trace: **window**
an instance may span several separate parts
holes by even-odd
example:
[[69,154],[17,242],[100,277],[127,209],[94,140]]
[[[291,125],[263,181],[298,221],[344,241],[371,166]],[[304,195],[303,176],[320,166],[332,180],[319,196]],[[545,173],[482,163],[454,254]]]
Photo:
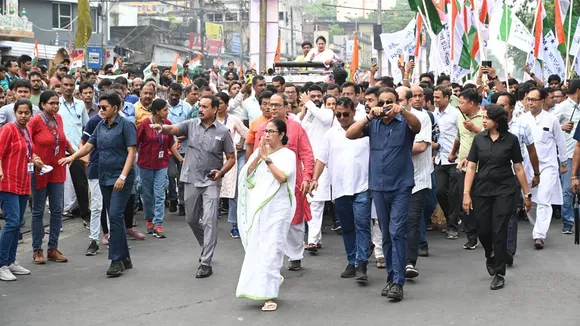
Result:
[[249,13],[247,11],[243,11],[245,12],[242,12],[241,20],[244,22],[250,21],[249,20]]
[[283,21],[284,19],[284,12],[279,12],[279,21]]
[[232,22],[237,21],[237,14],[235,13],[226,13],[225,16],[225,21]]
[[98,14],[97,8],[91,8],[92,29],[92,33],[100,33],[100,17]]
[[219,22],[223,21],[223,14],[221,13],[214,13],[214,21]]
[[68,29],[68,26],[72,20],[72,4],[66,3],[53,3],[53,20],[52,25],[53,29]]

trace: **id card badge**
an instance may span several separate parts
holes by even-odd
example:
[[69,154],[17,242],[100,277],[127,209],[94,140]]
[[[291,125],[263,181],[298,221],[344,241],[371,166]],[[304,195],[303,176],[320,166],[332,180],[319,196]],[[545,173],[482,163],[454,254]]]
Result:
[[27,170],[28,174],[33,174],[34,172],[34,164],[32,163],[28,163],[27,166]]
[[59,153],[59,146],[55,147],[55,155],[56,157]]
[[158,158],[163,158],[164,156],[164,151],[159,151]]

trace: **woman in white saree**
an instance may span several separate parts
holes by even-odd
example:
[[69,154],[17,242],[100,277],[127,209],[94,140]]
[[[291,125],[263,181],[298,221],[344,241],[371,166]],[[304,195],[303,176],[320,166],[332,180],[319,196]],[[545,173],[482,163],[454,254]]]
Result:
[[295,153],[284,146],[288,140],[286,133],[286,125],[282,120],[275,119],[267,123],[264,135],[257,150],[253,153],[239,175],[238,202],[238,225],[243,246],[246,252],[236,292],[237,298],[245,298],[266,302],[262,308],[263,311],[273,311],[277,309],[277,305],[274,300],[278,297],[279,288],[283,281],[280,271],[283,265],[286,238],[295,209],[295,200],[294,193],[296,178]]

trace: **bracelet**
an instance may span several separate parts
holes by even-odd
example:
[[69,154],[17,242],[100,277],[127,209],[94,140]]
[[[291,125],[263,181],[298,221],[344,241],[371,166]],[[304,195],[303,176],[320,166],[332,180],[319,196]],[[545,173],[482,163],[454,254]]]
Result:
[[571,176],[570,179],[572,180],[576,180],[579,178],[576,176]]
[[122,175],[120,175],[119,178],[120,179],[124,181],[126,180],[126,176]]
[[534,176],[540,176],[540,173],[534,173]]

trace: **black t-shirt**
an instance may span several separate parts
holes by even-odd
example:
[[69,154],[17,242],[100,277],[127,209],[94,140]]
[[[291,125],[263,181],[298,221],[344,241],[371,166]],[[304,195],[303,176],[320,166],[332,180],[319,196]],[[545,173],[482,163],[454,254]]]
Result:
[[468,157],[468,161],[477,163],[478,168],[476,176],[474,195],[488,197],[492,196],[512,194],[515,192],[516,180],[512,168],[512,164],[523,162],[518,137],[508,132],[501,132],[497,140],[493,142],[486,130],[475,136]]

